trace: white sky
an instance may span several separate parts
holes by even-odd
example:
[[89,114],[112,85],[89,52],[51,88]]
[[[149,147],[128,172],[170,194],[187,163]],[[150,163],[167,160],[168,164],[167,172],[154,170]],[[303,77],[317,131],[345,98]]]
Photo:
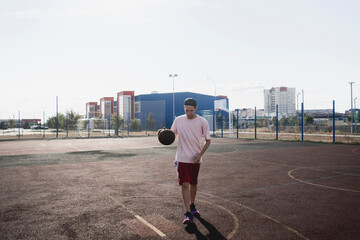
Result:
[[294,87],[298,93],[305,89],[305,109],[332,108],[332,100],[336,100],[336,110],[342,112],[350,107],[350,81],[354,81],[353,90],[354,97],[359,97],[356,105],[360,107],[360,0],[312,0],[246,0],[52,0],[0,0],[0,119],[17,117],[20,110],[22,118],[42,118],[44,110],[47,117],[54,115],[56,110],[56,96],[59,96],[59,111],[63,113],[69,109],[84,115],[86,102],[97,101],[102,97],[115,97],[118,91],[134,90],[136,95],[149,93],[153,91],[172,92],[172,80],[167,74],[176,73],[180,76],[175,79],[175,91],[190,91],[205,94],[214,94],[216,84],[216,94],[229,96],[231,108],[264,108],[263,89],[283,86]]

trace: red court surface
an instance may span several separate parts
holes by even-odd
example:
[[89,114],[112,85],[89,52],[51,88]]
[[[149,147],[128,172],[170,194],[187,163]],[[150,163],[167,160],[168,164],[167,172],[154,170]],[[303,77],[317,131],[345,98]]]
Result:
[[182,224],[184,209],[173,162],[176,150],[176,142],[170,146],[161,146],[155,137],[124,138],[6,141],[0,141],[0,239],[180,239],[346,239],[360,239],[360,145],[326,144],[303,142],[290,142],[215,138],[204,157],[199,176],[198,193],[196,203],[201,215],[193,224],[187,226]]

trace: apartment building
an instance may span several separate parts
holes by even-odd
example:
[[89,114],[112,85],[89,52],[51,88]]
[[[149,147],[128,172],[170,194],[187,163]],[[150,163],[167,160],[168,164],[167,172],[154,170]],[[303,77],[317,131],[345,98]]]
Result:
[[264,111],[266,116],[275,116],[276,114],[276,105],[278,105],[278,111],[279,117],[285,116],[286,117],[292,116],[296,115],[296,111],[295,88],[281,87],[273,87],[270,89],[265,89],[264,92]]

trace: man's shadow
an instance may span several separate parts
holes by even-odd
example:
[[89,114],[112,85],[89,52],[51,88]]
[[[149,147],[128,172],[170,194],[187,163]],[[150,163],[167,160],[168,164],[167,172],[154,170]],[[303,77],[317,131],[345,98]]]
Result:
[[196,224],[195,223],[191,223],[184,229],[190,234],[195,234],[196,238],[196,239],[201,240],[205,239],[214,240],[226,240],[226,238],[210,223],[204,219],[200,216],[196,216],[196,217],[204,227],[208,230],[209,234],[206,235],[206,236],[199,231]]

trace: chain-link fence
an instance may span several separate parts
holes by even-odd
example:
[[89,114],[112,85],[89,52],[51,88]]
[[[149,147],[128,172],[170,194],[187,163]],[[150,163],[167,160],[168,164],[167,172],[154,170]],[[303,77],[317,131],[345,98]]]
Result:
[[[355,109],[344,114],[335,112],[335,109],[321,110],[308,110],[302,109],[293,116],[279,116],[278,112],[273,116],[269,115],[251,116],[240,117],[238,111],[230,112],[233,117],[232,122],[234,126],[232,130],[229,130],[229,136],[239,138],[251,138],[258,139],[281,140],[304,141],[331,142],[337,142],[359,144],[360,142],[360,109]],[[217,131],[217,136],[221,134]]]
[[[319,111],[314,111],[302,109],[296,112],[296,115],[290,116],[281,116],[278,114],[264,114],[264,112],[254,110],[253,114],[243,115],[240,110],[231,111],[230,113],[225,111],[215,111],[211,109],[196,112],[208,121],[210,133],[213,137],[221,137],[263,139],[276,140],[309,141],[355,143],[360,143],[360,109],[354,109],[353,112],[341,113],[336,112],[332,109]],[[113,137],[142,136],[156,135],[157,130],[165,126],[165,113],[146,113],[148,114],[137,113],[137,118],[125,119],[117,114],[88,119],[85,119],[71,111],[64,114],[59,113],[47,119],[43,116],[37,119],[18,119],[0,120],[0,139],[37,139],[70,138]]]
[[141,119],[135,118],[126,120],[116,113],[108,116],[102,116],[95,118],[85,119],[71,111],[65,114],[60,113],[45,120],[40,118],[38,119],[8,119],[0,121],[0,139],[10,140],[13,139],[41,139],[64,138],[80,138],[103,137],[115,137],[138,136],[146,136],[156,134],[158,129],[162,128],[165,124],[163,116],[160,116],[160,120],[151,113],[145,116],[145,119]]

